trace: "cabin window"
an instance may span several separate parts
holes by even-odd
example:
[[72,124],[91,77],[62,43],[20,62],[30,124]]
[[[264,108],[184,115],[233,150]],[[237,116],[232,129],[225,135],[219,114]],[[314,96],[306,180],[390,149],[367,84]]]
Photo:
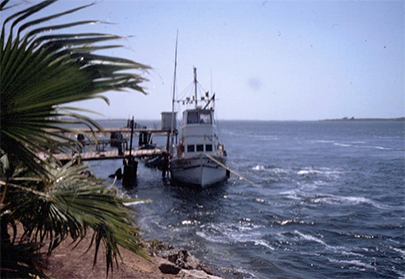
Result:
[[209,152],[213,151],[213,147],[212,144],[207,144],[206,147],[206,151]]
[[202,110],[198,111],[192,111],[188,112],[187,117],[187,124],[212,124],[212,122],[211,111],[207,110],[208,111]]
[[197,147],[197,152],[203,152],[204,150],[204,145],[202,144],[198,144]]
[[200,116],[199,119],[200,123],[209,124],[211,124],[211,112],[209,111],[200,111],[199,116]]
[[195,149],[194,145],[188,145],[187,148],[187,152],[194,152],[195,150]]
[[187,124],[195,124],[199,123],[198,118],[198,112],[188,112],[187,117]]

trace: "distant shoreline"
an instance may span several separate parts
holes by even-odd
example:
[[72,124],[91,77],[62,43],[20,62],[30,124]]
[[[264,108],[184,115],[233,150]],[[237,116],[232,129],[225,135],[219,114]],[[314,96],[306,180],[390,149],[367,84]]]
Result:
[[319,120],[322,121],[358,121],[405,121],[405,117],[391,118],[353,118],[355,117],[350,118],[344,117],[345,118],[337,119],[331,119]]

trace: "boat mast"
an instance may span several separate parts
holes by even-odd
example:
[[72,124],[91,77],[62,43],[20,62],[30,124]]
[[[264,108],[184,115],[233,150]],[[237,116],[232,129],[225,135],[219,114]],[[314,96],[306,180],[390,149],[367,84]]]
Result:
[[198,104],[197,95],[197,70],[195,66],[194,68],[194,77],[195,93],[195,106],[197,109],[197,102]]
[[173,88],[172,103],[172,107],[171,126],[171,140],[169,150],[169,154],[172,155],[174,140],[174,126],[175,120],[174,113],[175,95],[176,83],[176,79],[177,61],[177,55],[178,37],[178,31],[177,29],[176,40],[175,55],[174,74]]

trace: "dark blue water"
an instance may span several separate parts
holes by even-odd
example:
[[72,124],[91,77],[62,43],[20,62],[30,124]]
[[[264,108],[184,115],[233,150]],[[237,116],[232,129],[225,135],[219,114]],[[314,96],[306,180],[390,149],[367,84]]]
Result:
[[[157,238],[178,248],[185,247],[204,262],[218,269],[221,274],[228,278],[405,278],[405,122],[229,122],[223,120],[220,124],[222,141],[228,152],[228,165],[242,177],[232,174],[229,181],[215,188],[201,190],[178,188],[164,183],[159,172],[142,167],[138,171],[138,185],[127,193],[133,197],[152,199],[151,203],[136,205],[141,214],[136,217],[145,238]],[[101,178],[105,178],[121,165],[121,160],[90,163]]]

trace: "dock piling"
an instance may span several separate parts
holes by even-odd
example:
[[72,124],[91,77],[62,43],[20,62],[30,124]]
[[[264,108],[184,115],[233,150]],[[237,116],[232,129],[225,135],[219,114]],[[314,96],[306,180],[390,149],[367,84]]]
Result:
[[129,152],[129,156],[126,156],[123,161],[124,169],[122,184],[127,187],[132,186],[134,186],[135,182],[137,178],[137,170],[138,162],[136,161],[134,156],[132,156],[132,145],[134,129],[134,117],[132,117],[131,126],[130,147]]

